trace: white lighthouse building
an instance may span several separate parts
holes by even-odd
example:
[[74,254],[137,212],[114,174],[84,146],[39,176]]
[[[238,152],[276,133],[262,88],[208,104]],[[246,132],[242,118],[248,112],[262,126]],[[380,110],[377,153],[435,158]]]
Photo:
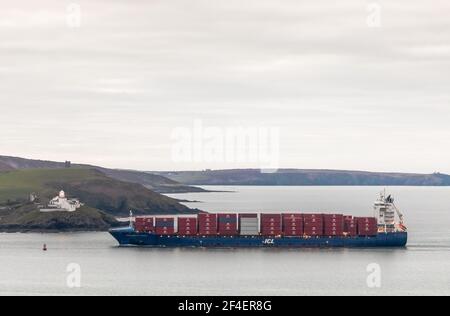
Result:
[[41,212],[52,212],[61,211],[70,212],[74,212],[82,206],[82,205],[78,199],[68,199],[64,191],[60,191],[59,195],[52,199],[49,203],[47,208],[45,209],[41,209]]

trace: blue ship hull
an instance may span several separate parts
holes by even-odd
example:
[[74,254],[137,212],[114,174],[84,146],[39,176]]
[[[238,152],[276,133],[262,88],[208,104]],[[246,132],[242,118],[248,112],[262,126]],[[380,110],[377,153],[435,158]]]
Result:
[[199,247],[240,248],[244,247],[251,248],[268,248],[272,247],[297,248],[364,248],[387,247],[406,247],[408,236],[406,232],[386,233],[382,233],[372,237],[282,237],[272,238],[260,236],[245,236],[221,237],[215,236],[211,237],[195,236],[163,236],[147,233],[137,233],[131,228],[111,229],[110,234],[118,241],[121,246],[171,247]]

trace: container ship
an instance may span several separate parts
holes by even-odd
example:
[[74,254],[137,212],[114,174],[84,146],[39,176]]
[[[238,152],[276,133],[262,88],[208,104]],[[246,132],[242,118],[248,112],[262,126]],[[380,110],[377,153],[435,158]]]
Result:
[[404,224],[403,215],[395,205],[393,197],[383,192],[374,204],[375,217],[357,217],[341,214],[303,213],[261,214],[249,214],[223,213],[219,214],[203,213],[193,216],[174,216],[138,217],[134,218],[130,213],[130,223],[129,227],[111,229],[110,234],[123,246],[170,247],[213,247],[236,248],[240,247],[257,248],[276,247],[299,248],[328,248],[341,247],[345,248],[402,247],[406,247],[408,236],[407,229]]

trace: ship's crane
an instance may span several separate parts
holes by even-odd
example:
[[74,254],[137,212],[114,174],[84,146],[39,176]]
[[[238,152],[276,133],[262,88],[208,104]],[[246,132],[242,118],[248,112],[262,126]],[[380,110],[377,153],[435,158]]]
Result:
[[400,223],[399,221],[399,223],[402,225],[404,225],[404,217],[402,213],[396,206],[393,202],[392,204],[393,206],[396,211],[397,215],[398,215]]

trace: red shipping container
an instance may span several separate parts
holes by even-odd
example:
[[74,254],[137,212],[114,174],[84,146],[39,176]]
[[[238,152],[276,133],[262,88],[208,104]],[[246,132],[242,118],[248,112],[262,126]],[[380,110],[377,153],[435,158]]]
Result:
[[294,227],[288,228],[285,227],[283,231],[283,235],[286,236],[290,237],[295,236],[301,236],[305,233],[304,232],[303,226],[298,226],[300,227],[292,228]]
[[362,227],[358,226],[358,235],[361,236],[376,236],[378,232],[378,228],[376,227]]
[[304,219],[306,220],[307,219],[315,219],[313,218],[319,219],[323,219],[323,214],[302,214]]
[[283,225],[283,229],[292,228],[303,227],[303,221],[301,220],[293,222],[284,222]]
[[263,220],[265,221],[261,221],[261,224],[262,226],[267,225],[277,225],[282,223],[282,221],[281,220],[277,220],[271,221]]
[[215,220],[205,219],[207,220],[202,219],[198,219],[198,224],[201,225],[207,225],[211,226],[212,225],[217,226],[217,221]]
[[200,235],[206,235],[204,236],[213,235],[217,235],[217,214],[203,213],[199,214],[198,215],[198,231]]
[[324,231],[324,235],[327,236],[342,236],[344,235],[344,231],[343,228],[333,227],[331,228],[325,228]]
[[178,221],[178,234],[181,235],[196,235],[198,231],[197,224],[197,218],[179,218]]
[[308,228],[314,227],[319,228],[323,230],[324,228],[324,224],[322,223],[311,223],[305,222],[304,225],[304,229],[306,230]]
[[261,232],[262,235],[265,236],[278,236],[282,235],[282,233],[281,229],[262,229]]
[[198,216],[199,221],[201,219],[209,219],[216,220],[217,218],[217,214],[207,213],[199,213]]
[[311,226],[309,227],[305,227],[304,230],[304,234],[308,236],[323,236],[324,234],[323,227]]
[[322,214],[304,214],[304,217],[303,215],[305,225],[319,225],[323,224],[324,218]]
[[198,219],[198,223],[201,224],[212,224],[217,225],[217,220],[215,219]]
[[282,219],[281,214],[261,214],[261,234],[264,236],[278,236],[282,234]]
[[299,221],[291,222],[284,222],[283,224],[283,228],[284,230],[292,228],[298,229],[299,228],[303,228],[304,224],[302,220],[297,220]]
[[361,217],[357,219],[358,225],[358,235],[363,236],[376,236],[378,232],[378,227],[376,218],[370,218],[366,217],[362,218]]
[[156,218],[155,221],[155,233],[159,235],[173,235],[175,232],[175,222],[174,218],[164,217],[166,218]]
[[136,223],[149,223],[153,224],[154,222],[154,218],[152,217],[136,217],[135,220]]
[[344,217],[343,215],[339,215],[333,214],[335,215],[329,215],[327,214],[323,216],[324,222],[331,223],[339,223],[344,221]]
[[174,218],[164,217],[162,218],[156,218],[155,221],[155,226],[158,227],[174,227],[175,220]]
[[199,227],[199,229],[198,234],[204,236],[214,236],[218,234],[217,230],[204,228]]
[[208,222],[199,221],[198,224],[199,227],[206,228],[212,228],[217,230],[218,224],[216,221],[212,222],[206,221]]
[[237,229],[232,229],[228,230],[220,230],[218,231],[218,235],[227,236],[233,236],[237,235]]
[[223,221],[222,222],[226,221],[227,222],[237,222],[237,214],[218,214],[218,220],[219,222]]
[[237,222],[219,222],[218,227],[220,228],[218,229],[223,229],[227,228],[228,229],[233,227],[237,228]]
[[281,214],[261,214],[261,222],[281,222]]
[[376,218],[372,217],[359,217],[358,219],[357,217],[358,225],[362,225],[377,226],[377,222]]
[[153,226],[149,226],[135,225],[135,231],[138,232],[143,232],[147,233],[152,232],[154,231],[154,227]]
[[283,214],[283,215],[282,219],[284,223],[292,222],[296,222],[301,221],[303,222],[303,216],[300,214]]
[[178,218],[178,220],[179,223],[190,224],[196,224],[197,222],[197,218],[193,217],[182,217]]
[[235,214],[219,214],[218,217],[218,229],[219,233],[224,234],[236,234],[237,232],[237,215]]
[[305,219],[304,221],[304,225],[317,226],[319,225],[322,226],[324,225],[324,222],[322,220],[318,219],[310,219],[312,220]]
[[341,237],[344,236],[344,232],[342,231],[325,231],[324,234],[324,236],[337,236]]
[[183,227],[178,229],[178,235],[183,236],[188,236],[197,235],[197,228],[195,227]]
[[344,217],[344,215],[342,214],[323,214],[323,218],[326,219],[343,219]]
[[200,235],[206,236],[210,236],[217,235],[218,228],[217,225],[217,214],[203,213],[202,213],[198,215],[198,231]]
[[182,229],[178,231],[178,235],[181,236],[193,236],[197,235],[197,232],[193,230],[189,229]]
[[325,221],[323,224],[324,227],[339,227],[343,228],[344,226],[344,222],[343,220],[339,221],[340,220],[336,221],[329,221],[331,222]]
[[155,231],[156,234],[159,235],[173,235],[175,234],[174,229],[173,227],[157,227]]
[[270,227],[279,228],[281,229],[282,225],[282,222],[263,222],[260,224],[261,228],[266,227],[266,228]]
[[159,235],[173,235],[175,232],[175,222],[174,218],[165,217],[163,218],[156,218],[155,221],[155,233]]
[[304,225],[303,216],[300,214],[283,214],[283,235],[286,236],[290,237],[297,236],[302,236],[304,232]]
[[178,228],[178,230],[183,229],[193,229],[197,230],[197,226],[195,225],[179,225]]
[[141,228],[144,229],[142,228],[149,229],[153,229],[154,227],[153,225],[137,224],[135,224],[135,228],[137,229]]
[[212,230],[216,231],[218,230],[217,223],[201,223],[201,221],[198,225],[199,230],[203,229],[204,230]]
[[220,235],[224,235],[229,236],[238,234],[237,233],[237,215],[235,214],[219,214],[218,217],[218,232]]
[[261,214],[261,229],[267,228],[271,228],[279,230],[281,230],[282,223],[282,219],[281,214]]
[[324,218],[323,214],[303,214],[304,222],[304,234],[307,236],[323,236],[324,234]]
[[154,218],[152,217],[136,217],[134,227],[135,225],[135,230],[138,232],[152,232],[154,229]]
[[294,213],[288,214],[284,213],[286,214],[282,214],[282,218],[285,219],[303,219],[303,215],[299,213]]
[[341,214],[325,214],[324,217],[324,235],[327,236],[340,236],[344,235],[344,216]]
[[178,221],[178,225],[182,227],[190,226],[192,227],[196,227],[197,225],[197,219],[195,218],[179,218]]
[[261,223],[261,227],[277,227],[281,228],[282,227],[282,223],[280,222],[270,222],[266,223]]
[[345,221],[344,226],[344,230],[347,235],[353,237],[358,235],[357,222],[357,220],[352,218],[347,218]]

